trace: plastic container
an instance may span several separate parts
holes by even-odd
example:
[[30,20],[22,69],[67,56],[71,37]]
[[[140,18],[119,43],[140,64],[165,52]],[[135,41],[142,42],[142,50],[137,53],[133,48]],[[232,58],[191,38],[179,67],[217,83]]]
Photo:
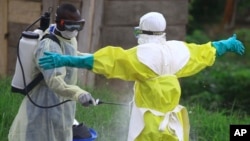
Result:
[[[40,38],[43,32],[40,30],[36,30],[34,31],[26,31],[22,32],[22,37],[19,43],[19,50],[18,54],[20,58],[20,60],[18,59],[17,58],[16,65],[14,76],[12,80],[12,86],[20,90],[25,88],[25,86],[23,78],[25,78],[26,87],[32,80],[32,67],[34,67],[35,66],[33,60],[34,49],[36,48]],[[21,65],[23,68],[23,73],[21,67]],[[23,75],[24,72],[24,77]]]
[[97,137],[97,134],[95,130],[91,128],[89,128],[89,131],[91,135],[91,138],[83,139],[73,139],[73,141],[95,141]]

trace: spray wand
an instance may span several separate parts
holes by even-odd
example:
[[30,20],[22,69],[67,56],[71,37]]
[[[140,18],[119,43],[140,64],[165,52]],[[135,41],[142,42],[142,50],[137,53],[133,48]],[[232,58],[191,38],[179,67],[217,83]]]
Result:
[[[96,99],[95,103],[97,104],[95,105],[105,104],[114,105],[125,106],[129,106],[129,104],[121,103],[107,102],[102,101],[98,99]],[[91,100],[90,103],[92,103]]]

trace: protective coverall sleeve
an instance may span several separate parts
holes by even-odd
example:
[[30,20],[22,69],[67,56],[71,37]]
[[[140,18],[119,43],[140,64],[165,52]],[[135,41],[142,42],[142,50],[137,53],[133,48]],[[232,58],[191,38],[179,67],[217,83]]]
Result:
[[190,52],[190,58],[186,65],[180,70],[178,71],[176,75],[179,77],[184,77],[193,75],[199,72],[205,68],[214,64],[216,56],[216,49],[212,46],[211,42],[207,42],[209,43],[203,44],[185,43]]
[[92,71],[98,74],[101,74],[108,78],[116,78],[129,81],[140,80],[144,80],[151,77],[155,76],[155,73],[150,69],[139,61],[136,54],[137,49],[136,47],[126,50],[122,49],[121,47],[107,46],[103,48],[94,53],[94,63]]
[[[85,93],[89,93],[83,90],[79,87],[74,84],[77,82],[71,82],[69,83],[67,82],[71,80],[67,80],[66,73],[68,73],[72,72],[70,71],[67,72],[67,68],[65,67],[59,67],[61,68],[57,68],[46,70],[39,68],[42,73],[43,73],[44,79],[49,88],[51,89],[57,94],[66,98],[77,101],[80,94]],[[57,53],[62,54],[62,51],[59,45],[56,43],[50,40],[50,41],[42,41],[41,44],[41,48],[40,48],[36,51],[35,58],[37,66],[39,66],[38,63],[39,58],[41,58],[44,54],[45,51],[48,51]],[[77,80],[77,75],[73,74],[76,78],[73,79]],[[69,68],[73,70],[77,68]],[[43,39],[45,40],[49,40],[50,39]]]

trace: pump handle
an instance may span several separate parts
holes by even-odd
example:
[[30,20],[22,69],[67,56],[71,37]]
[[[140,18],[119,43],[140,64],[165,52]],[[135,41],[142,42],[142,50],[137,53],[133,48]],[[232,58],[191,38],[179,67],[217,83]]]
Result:
[[50,21],[50,13],[49,12],[45,12],[44,15],[41,16],[40,25],[39,30],[40,28],[43,32],[44,31],[49,27]]

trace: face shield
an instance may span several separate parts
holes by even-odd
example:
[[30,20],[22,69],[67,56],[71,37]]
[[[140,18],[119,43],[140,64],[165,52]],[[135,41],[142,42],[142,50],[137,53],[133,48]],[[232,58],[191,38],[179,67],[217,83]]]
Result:
[[77,21],[67,20],[61,19],[60,21],[60,25],[62,25],[63,30],[72,31],[77,30],[78,31],[82,30],[85,23],[85,20],[84,19]]

